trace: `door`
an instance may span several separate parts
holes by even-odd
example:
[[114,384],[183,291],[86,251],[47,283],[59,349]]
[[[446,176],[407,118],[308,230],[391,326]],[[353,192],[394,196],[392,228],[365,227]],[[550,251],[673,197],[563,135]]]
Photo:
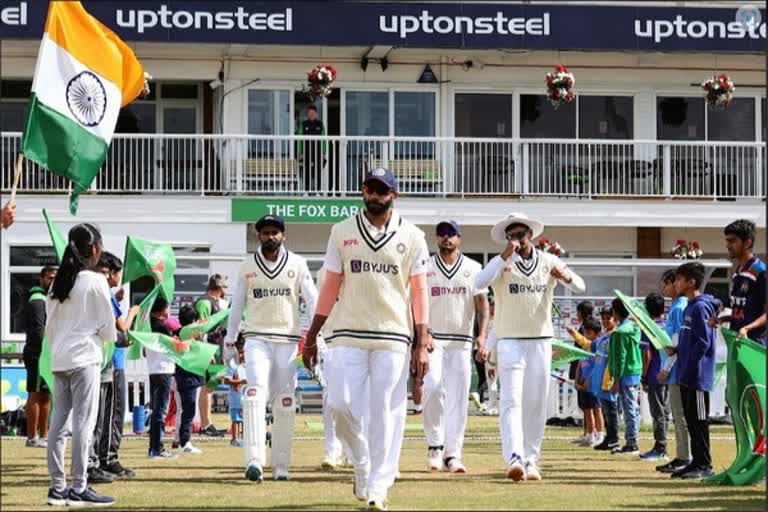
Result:
[[193,104],[176,103],[166,102],[161,107],[161,133],[168,134],[168,138],[161,139],[161,161],[159,166],[162,171],[162,177],[161,186],[168,191],[192,191],[197,189],[202,177],[197,175],[200,168],[200,144],[192,135],[198,133],[198,122],[199,118],[197,102]]

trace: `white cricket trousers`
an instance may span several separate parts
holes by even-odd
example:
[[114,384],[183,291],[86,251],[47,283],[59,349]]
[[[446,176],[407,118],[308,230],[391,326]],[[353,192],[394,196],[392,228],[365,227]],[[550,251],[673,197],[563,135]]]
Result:
[[247,338],[244,349],[247,386],[255,386],[267,399],[267,404],[271,403],[278,394],[285,393],[293,395],[296,387],[297,358],[297,343],[278,343],[256,338]]
[[550,380],[551,358],[551,339],[504,339],[497,341],[498,369],[500,385],[500,409],[499,414],[504,462],[508,464],[516,455],[524,461],[534,462],[539,461],[546,420],[548,387]]
[[429,370],[424,379],[423,390],[423,420],[425,436],[429,447],[444,447],[444,459],[453,457],[461,459],[468,411],[468,399],[471,380],[471,345],[467,343],[465,348],[448,348],[436,340],[433,351],[429,356]]
[[343,451],[342,445],[336,435],[334,418],[328,405],[328,392],[327,377],[330,366],[330,360],[331,354],[323,342],[323,347],[319,349],[320,355],[320,367],[323,376],[326,380],[322,390],[322,413],[324,428],[324,441],[326,457],[334,460],[338,460],[342,457]]
[[407,353],[340,346],[332,348],[330,362],[326,377],[328,385],[328,406],[333,416],[337,438],[349,449],[351,461],[357,470],[370,469],[366,491],[370,500],[386,499],[389,488],[393,485],[398,467],[404,432],[407,407],[407,380],[409,373],[409,358]]

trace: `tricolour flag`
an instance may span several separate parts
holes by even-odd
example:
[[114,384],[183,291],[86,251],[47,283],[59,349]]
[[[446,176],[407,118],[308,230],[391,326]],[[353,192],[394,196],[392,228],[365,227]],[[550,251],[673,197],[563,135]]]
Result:
[[77,1],[51,1],[35,70],[22,146],[24,156],[56,174],[69,179],[73,185],[70,207],[72,214],[77,212],[78,195],[88,189],[105,159],[115,128],[120,108],[135,99],[143,90],[145,77],[143,68],[133,52],[119,37],[93,17]]

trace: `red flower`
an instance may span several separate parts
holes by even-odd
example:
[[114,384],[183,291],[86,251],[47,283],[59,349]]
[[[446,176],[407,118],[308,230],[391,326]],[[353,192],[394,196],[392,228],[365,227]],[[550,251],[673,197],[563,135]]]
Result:
[[558,64],[556,67],[556,72],[561,73],[568,72],[568,70],[565,66],[561,65]]
[[691,247],[694,249],[700,249],[700,245],[697,241],[693,241],[692,243],[691,241]]
[[679,239],[676,241],[676,245],[685,245],[686,243],[687,242],[683,239]]
[[546,82],[549,86],[550,85],[552,84],[554,79],[553,75],[548,73],[546,76]]

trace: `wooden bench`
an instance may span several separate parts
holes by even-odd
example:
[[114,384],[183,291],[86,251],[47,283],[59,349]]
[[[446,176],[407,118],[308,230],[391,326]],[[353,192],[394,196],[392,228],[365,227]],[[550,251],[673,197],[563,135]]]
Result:
[[[266,186],[279,188],[272,190],[278,192],[285,190],[291,190],[299,188],[300,176],[300,165],[298,160],[288,159],[253,158],[255,159],[244,159],[242,173],[244,188],[251,188],[247,185],[251,183],[258,189],[262,189]],[[232,169],[237,169],[237,163],[232,161]],[[236,181],[236,171],[234,180]]]
[[[387,166],[395,175],[404,187],[405,191],[412,191],[427,188],[431,190],[435,188],[439,188],[443,181],[443,176],[441,166],[439,160],[429,159],[396,159],[388,161]],[[384,167],[384,162],[379,160],[371,160],[371,168]]]

